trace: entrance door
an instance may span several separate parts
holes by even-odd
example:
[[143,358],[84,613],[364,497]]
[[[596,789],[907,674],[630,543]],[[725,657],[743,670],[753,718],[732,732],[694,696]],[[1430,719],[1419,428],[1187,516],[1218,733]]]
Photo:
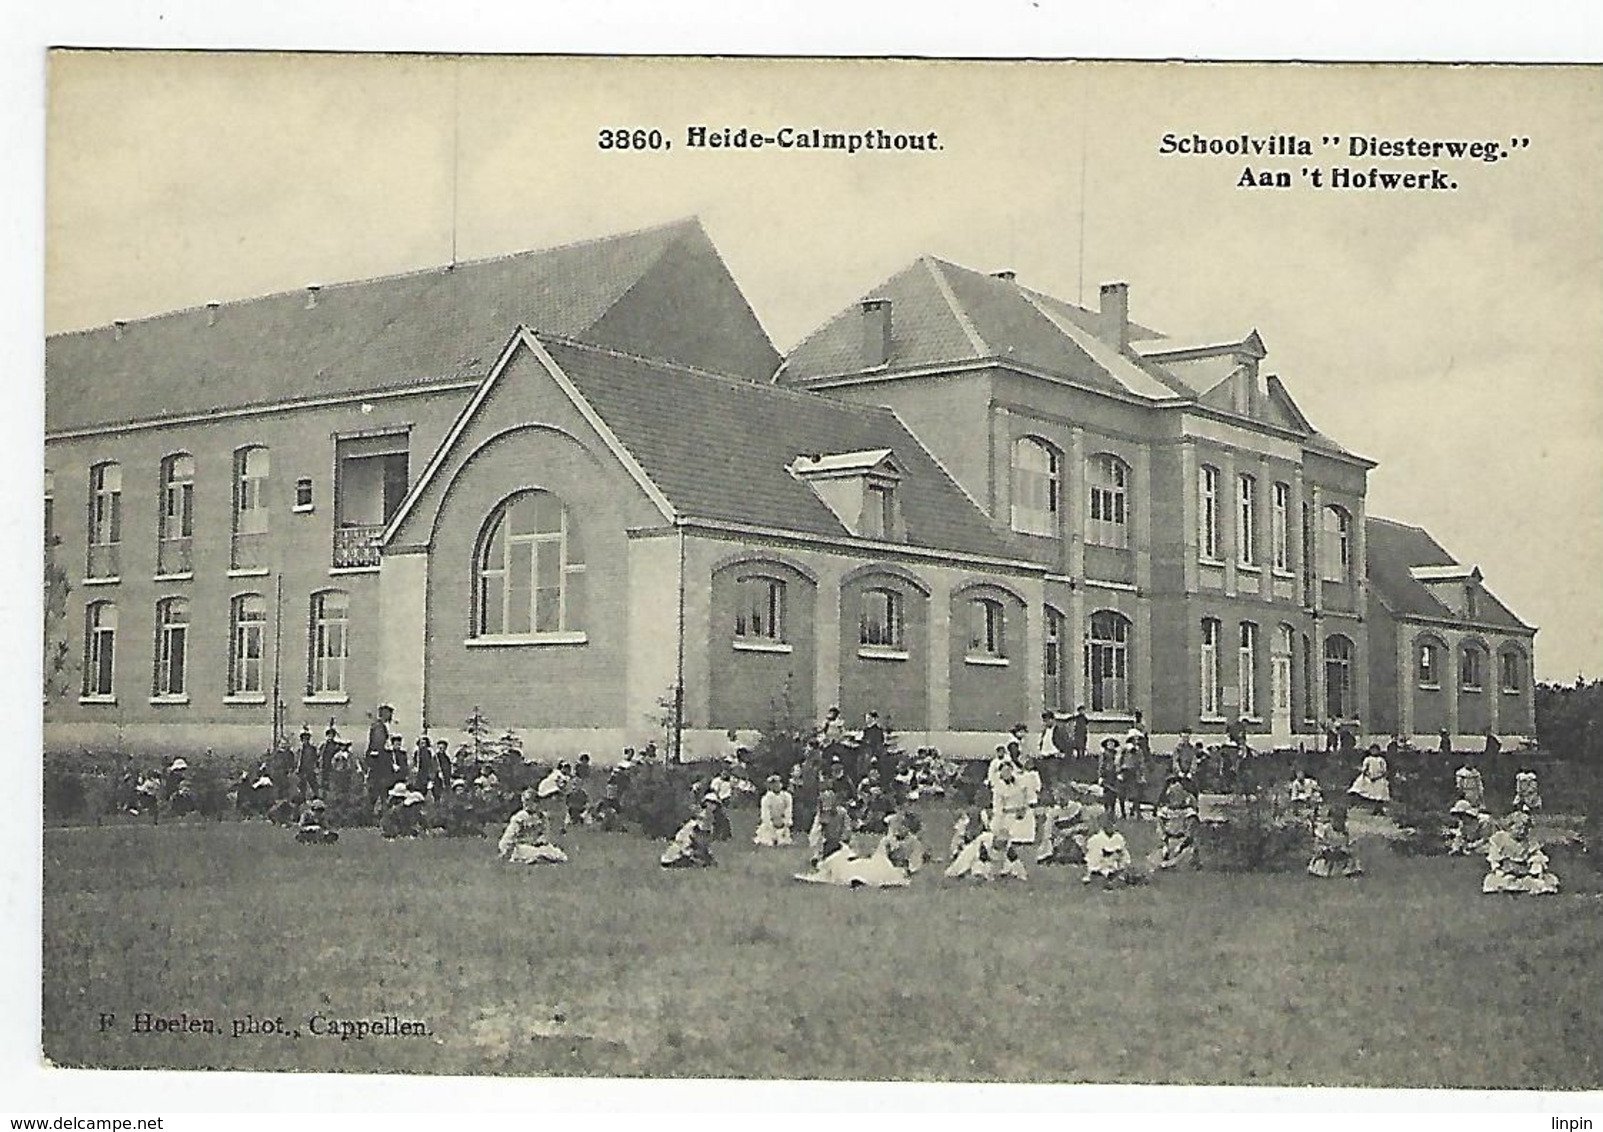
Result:
[[1293,632],[1288,626],[1280,626],[1275,638],[1275,646],[1271,658],[1271,733],[1276,736],[1290,736],[1292,728],[1292,703],[1291,696]]

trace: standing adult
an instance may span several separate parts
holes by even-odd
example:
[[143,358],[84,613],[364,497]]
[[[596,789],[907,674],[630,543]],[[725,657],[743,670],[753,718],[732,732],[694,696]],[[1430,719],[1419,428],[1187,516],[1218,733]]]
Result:
[[1059,765],[1063,752],[1057,745],[1055,718],[1053,712],[1045,711],[1041,717],[1041,732],[1035,752],[1036,768],[1042,779],[1043,788],[1047,790],[1054,788],[1059,779]]
[[393,708],[387,704],[382,704],[377,707],[376,718],[370,726],[364,757],[364,767],[367,778],[367,796],[370,804],[378,804],[392,781],[389,773],[390,747],[390,727],[393,717]]
[[1500,754],[1501,750],[1500,740],[1491,727],[1488,727],[1485,732],[1485,740],[1484,755],[1488,760]]
[[1438,747],[1439,753],[1445,756],[1451,757],[1454,753],[1451,734],[1447,728],[1443,727],[1439,733],[1439,742]]
[[1083,758],[1087,755],[1089,738],[1089,720],[1084,705],[1079,705],[1071,718],[1072,738],[1069,752],[1076,758]]
[[304,801],[319,796],[318,760],[319,755],[318,748],[312,743],[312,734],[308,726],[303,728],[299,735],[299,746],[296,763],[296,774],[299,791]]
[[434,754],[434,746],[426,734],[418,737],[412,760],[413,788],[417,793],[429,793],[434,785],[437,773],[437,765]]
[[862,741],[863,772],[872,767],[877,770],[882,788],[889,790],[893,788],[898,769],[895,764],[894,752],[890,748],[886,733],[877,711],[869,711],[865,718]]

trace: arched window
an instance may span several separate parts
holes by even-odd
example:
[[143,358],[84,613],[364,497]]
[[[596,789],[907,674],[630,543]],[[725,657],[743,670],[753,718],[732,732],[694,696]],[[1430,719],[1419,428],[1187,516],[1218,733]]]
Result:
[[975,598],[968,602],[969,628],[968,658],[1006,659],[1005,637],[1005,613],[1001,602],[990,598]]
[[86,699],[107,700],[114,698],[114,668],[118,617],[116,605],[110,601],[91,602],[86,608],[83,684],[83,695]]
[[1500,687],[1503,692],[1514,694],[1521,692],[1524,686],[1524,656],[1516,650],[1510,649],[1500,653]]
[[764,643],[784,643],[786,639],[786,586],[783,580],[770,576],[751,574],[737,578],[734,635],[737,641]]
[[1324,507],[1323,520],[1323,580],[1344,583],[1348,581],[1351,559],[1351,520],[1347,511],[1338,506],[1332,505]]
[[1115,611],[1100,611],[1091,616],[1088,624],[1086,650],[1087,698],[1091,712],[1125,712],[1130,708],[1129,679],[1129,655],[1130,621]]
[[1479,691],[1484,687],[1485,671],[1485,653],[1478,644],[1468,643],[1463,646],[1461,654],[1461,686],[1462,690]]
[[230,640],[227,695],[254,697],[264,694],[264,672],[266,604],[262,595],[251,593],[233,597],[230,608]]
[[112,578],[119,576],[120,566],[121,505],[122,478],[120,464],[106,461],[91,468],[89,498],[87,576],[93,578]]
[[903,597],[898,591],[882,588],[871,588],[863,592],[861,601],[860,624],[860,644],[864,646],[901,650],[905,648]]
[[195,466],[193,457],[186,453],[176,453],[163,458],[160,469],[161,486],[158,521],[158,573],[165,574],[187,573],[192,569],[193,501]]
[[1014,441],[1012,448],[1013,489],[1011,511],[1011,528],[1019,532],[1050,537],[1058,537],[1061,499],[1061,458],[1056,449],[1036,438],[1024,437]]
[[480,535],[476,557],[474,636],[523,637],[582,631],[583,622],[579,599],[584,566],[575,518],[555,493],[532,489],[510,497],[493,512]]
[[309,624],[309,654],[307,692],[309,696],[343,696],[347,693],[346,672],[349,654],[349,594],[338,590],[326,590],[311,594]]
[[1198,539],[1199,553],[1202,558],[1217,562],[1220,557],[1219,470],[1211,465],[1202,465],[1199,469],[1199,484]]
[[1326,716],[1332,720],[1349,719],[1354,713],[1355,706],[1352,696],[1352,680],[1353,646],[1349,639],[1340,635],[1332,635],[1326,639],[1324,647],[1326,708]]
[[157,698],[179,698],[187,695],[187,636],[189,624],[189,601],[182,597],[170,597],[158,601],[156,607],[156,635],[153,696]]
[[1203,618],[1201,624],[1200,673],[1201,683],[1201,715],[1205,718],[1219,718],[1222,710],[1222,693],[1220,659],[1219,652],[1221,643],[1222,627],[1217,618]]
[[238,569],[255,569],[267,565],[266,540],[269,526],[268,489],[270,470],[270,451],[262,445],[237,449],[234,455],[232,548],[231,567]]
[[1416,645],[1417,683],[1423,688],[1438,688],[1440,684],[1440,665],[1442,657],[1442,650],[1439,643],[1429,638],[1420,638]]
[[1130,479],[1129,466],[1119,457],[1109,453],[1103,453],[1092,457],[1088,467],[1089,497],[1087,527],[1087,541],[1092,544],[1123,549],[1128,546],[1129,517],[1127,492]]
[[1045,609],[1045,634],[1043,664],[1045,709],[1057,712],[1066,711],[1065,683],[1066,679],[1064,646],[1066,635],[1066,622],[1063,614],[1048,605]]

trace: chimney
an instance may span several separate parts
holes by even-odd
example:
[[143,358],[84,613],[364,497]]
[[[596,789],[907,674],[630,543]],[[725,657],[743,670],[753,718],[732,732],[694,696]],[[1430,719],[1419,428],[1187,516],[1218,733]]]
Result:
[[306,287],[307,295],[305,309],[309,310],[315,308],[317,304],[317,298],[320,287],[317,285],[309,285]]
[[1016,272],[1011,269],[1005,269],[996,271],[992,273],[993,277],[1006,282],[1013,282],[1016,278]]
[[114,336],[114,340],[119,341],[123,338],[126,325],[125,320],[117,320],[113,322]]
[[217,319],[217,314],[220,303],[217,301],[210,301],[206,303],[207,315],[207,326],[215,326]]
[[864,343],[864,362],[866,369],[889,364],[892,351],[892,310],[891,301],[887,299],[869,299],[862,302],[863,339]]
[[1129,346],[1129,288],[1126,282],[1103,284],[1100,289],[1100,309],[1101,337],[1123,350]]

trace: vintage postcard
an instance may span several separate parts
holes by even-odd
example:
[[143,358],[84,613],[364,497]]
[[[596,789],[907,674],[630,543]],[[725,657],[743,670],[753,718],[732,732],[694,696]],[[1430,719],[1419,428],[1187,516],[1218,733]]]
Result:
[[1603,73],[1593,67],[386,55],[58,50],[48,64],[44,407],[43,1056],[58,1067],[460,1075],[1595,1090],[1603,1086],[1603,381]]

